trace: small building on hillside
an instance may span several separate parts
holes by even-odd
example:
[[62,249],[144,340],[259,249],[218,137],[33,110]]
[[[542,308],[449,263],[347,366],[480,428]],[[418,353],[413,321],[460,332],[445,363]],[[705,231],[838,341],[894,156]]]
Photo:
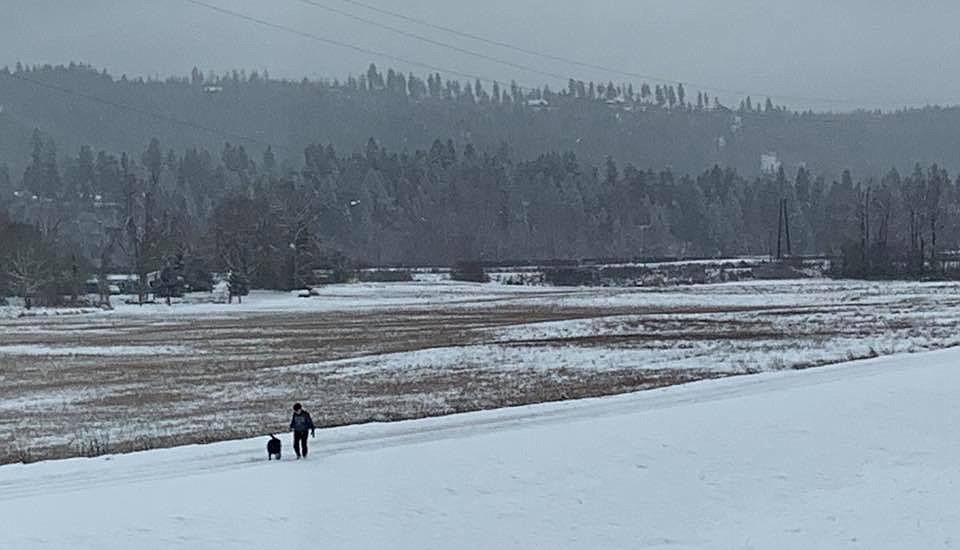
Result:
[[527,106],[537,110],[544,110],[550,108],[550,104],[547,100],[540,98],[536,99],[530,99],[526,102]]
[[769,152],[761,155],[760,162],[761,173],[772,175],[777,174],[781,167],[782,163],[775,152]]

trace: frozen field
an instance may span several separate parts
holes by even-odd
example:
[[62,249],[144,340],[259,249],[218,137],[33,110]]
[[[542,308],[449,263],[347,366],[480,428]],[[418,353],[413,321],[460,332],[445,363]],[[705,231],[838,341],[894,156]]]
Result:
[[295,400],[308,404],[318,422],[330,426],[378,420],[396,420],[635,391],[703,379],[810,367],[850,360],[960,345],[960,284],[872,283],[815,280],[798,282],[745,283],[656,289],[554,289],[444,283],[370,284],[326,287],[317,298],[303,299],[280,293],[255,293],[240,306],[193,303],[139,307],[123,305],[113,312],[38,312],[26,317],[10,307],[0,313],[0,452],[0,463],[125,451],[247,437],[285,428],[288,406]]
[[391,424],[346,427],[319,432],[307,461],[266,462],[263,438],[110,457],[0,467],[0,515],[5,521],[0,548],[51,550],[330,548],[345,550],[432,548],[693,549],[859,549],[950,548],[960,542],[960,463],[956,427],[960,421],[960,350],[861,361],[818,369],[714,380],[616,397],[542,405]]

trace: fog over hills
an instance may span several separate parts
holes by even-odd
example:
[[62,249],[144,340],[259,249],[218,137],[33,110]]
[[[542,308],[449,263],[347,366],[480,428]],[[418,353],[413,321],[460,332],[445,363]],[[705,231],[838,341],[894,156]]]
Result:
[[[692,89],[711,89],[732,104],[741,97],[734,90],[767,97],[793,108],[848,110],[856,107],[889,109],[933,103],[956,104],[960,95],[960,72],[954,70],[953,52],[960,50],[960,35],[955,30],[960,4],[939,0],[908,6],[888,0],[734,2],[625,0],[541,2],[407,0],[401,4],[384,0],[365,0],[368,4],[523,47],[585,62],[689,83]],[[87,0],[78,3],[55,0],[7,0],[0,24],[0,64],[54,64],[78,61],[133,76],[185,74],[196,64],[206,70],[267,69],[276,77],[344,77],[373,62],[422,73],[424,69],[325,44],[223,14],[183,0]],[[414,40],[302,1],[208,0],[213,4],[317,35],[435,65],[507,81],[562,87],[564,82]],[[319,4],[492,56],[585,80],[627,80],[622,76],[535,57],[426,28],[340,0],[316,0]]]

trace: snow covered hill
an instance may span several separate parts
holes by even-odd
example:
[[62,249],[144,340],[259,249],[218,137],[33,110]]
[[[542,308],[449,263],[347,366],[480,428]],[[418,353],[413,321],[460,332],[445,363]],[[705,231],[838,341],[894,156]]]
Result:
[[960,432],[960,349],[892,357],[800,372],[786,372],[705,382],[614,398],[537,406],[388,425],[356,426],[319,433],[308,461],[289,461],[290,440],[285,438],[286,459],[280,463],[265,461],[265,438],[104,458],[0,467],[0,549],[304,548],[364,549],[621,548],[891,549],[949,547],[960,542]]

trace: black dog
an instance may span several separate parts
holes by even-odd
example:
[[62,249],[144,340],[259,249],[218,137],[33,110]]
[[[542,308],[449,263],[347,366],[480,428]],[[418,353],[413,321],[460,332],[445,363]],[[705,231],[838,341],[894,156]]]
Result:
[[270,434],[271,439],[268,441],[267,446],[268,460],[273,460],[275,457],[277,460],[281,460],[282,447],[282,443],[280,439],[276,438],[273,434]]

